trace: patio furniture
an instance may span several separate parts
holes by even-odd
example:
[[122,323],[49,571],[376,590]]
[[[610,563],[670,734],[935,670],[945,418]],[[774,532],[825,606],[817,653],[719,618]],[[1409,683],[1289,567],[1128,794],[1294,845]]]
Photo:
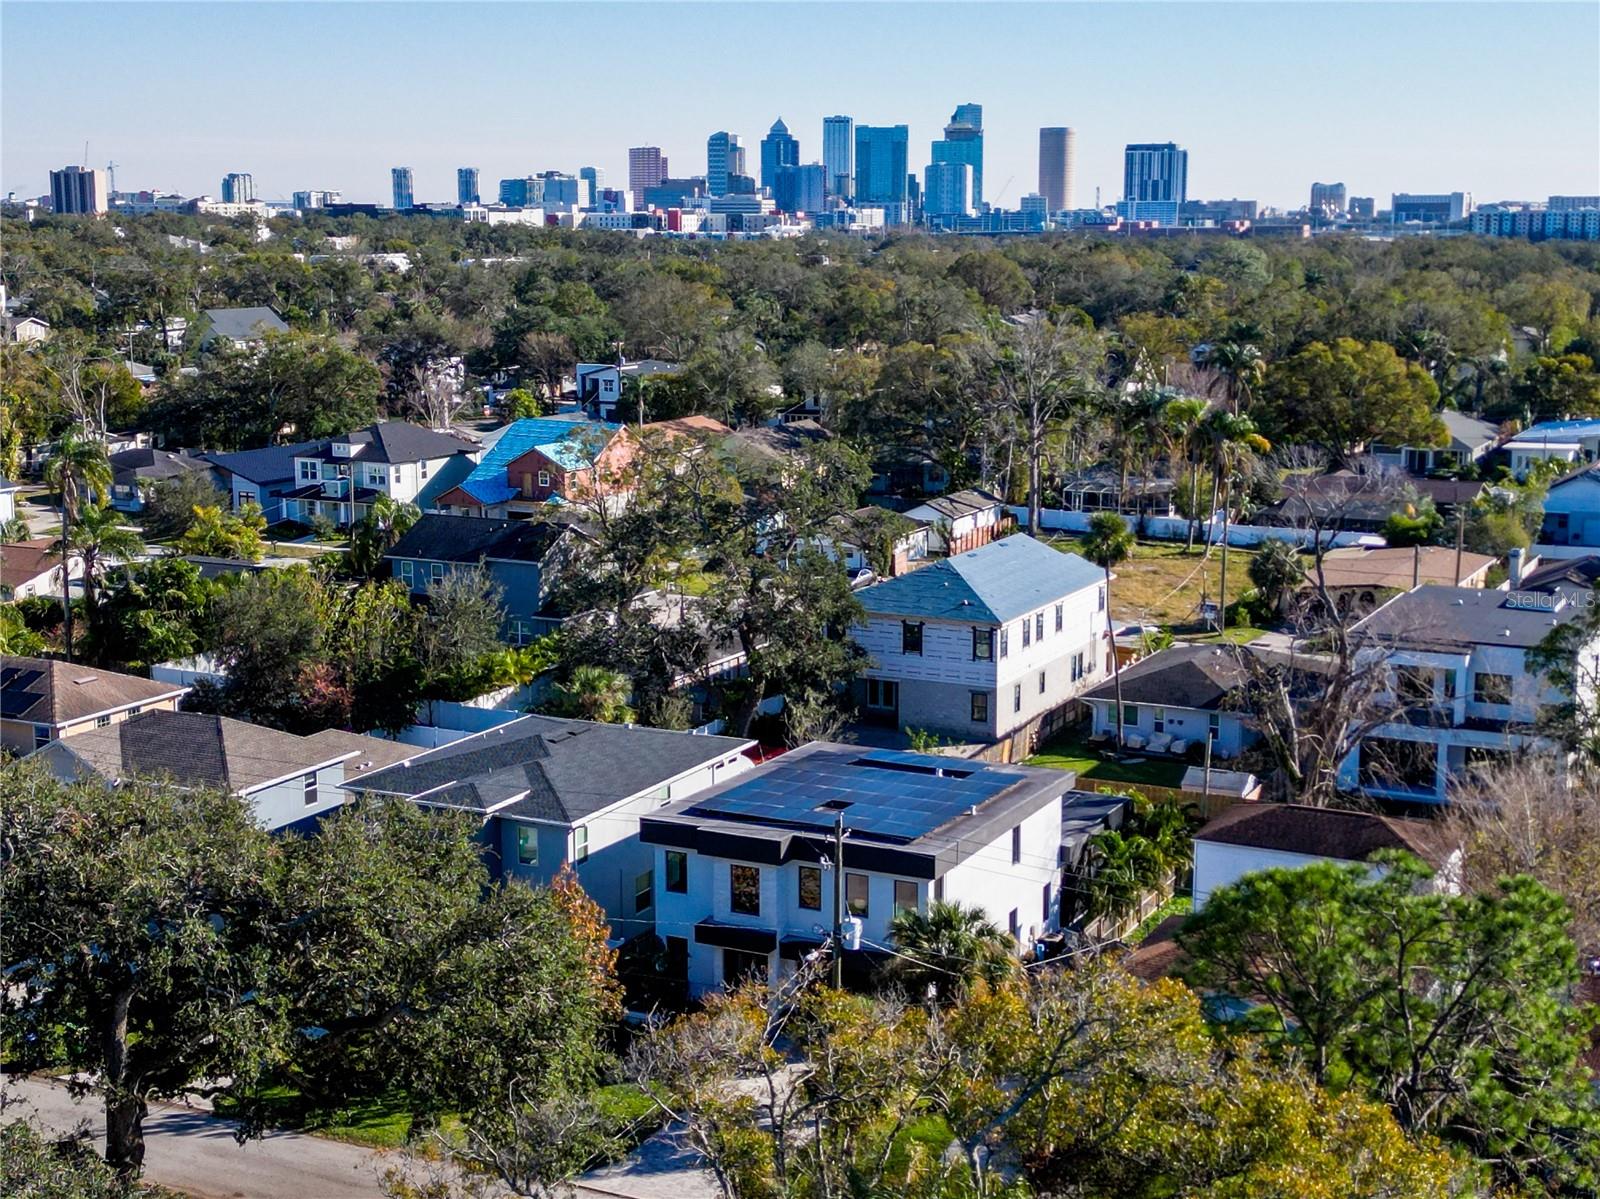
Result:
[[1172,736],[1164,732],[1152,734],[1148,742],[1148,750],[1153,753],[1166,753],[1173,740]]
[[1189,748],[1189,742],[1181,737],[1173,740],[1169,748],[1169,752],[1174,755],[1179,756],[1186,754]]
[[1136,733],[1126,733],[1123,739],[1124,745],[1128,748],[1136,750],[1143,750],[1147,744],[1146,738],[1140,734]]

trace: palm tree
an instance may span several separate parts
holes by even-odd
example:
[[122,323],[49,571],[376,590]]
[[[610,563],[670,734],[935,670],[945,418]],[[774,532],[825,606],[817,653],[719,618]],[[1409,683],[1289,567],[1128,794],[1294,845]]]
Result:
[[909,908],[896,913],[889,928],[895,947],[906,956],[893,959],[892,974],[913,994],[926,991],[929,986],[948,996],[978,980],[994,985],[1011,976],[1017,969],[1016,944],[1012,937],[989,920],[980,908],[936,900],[929,903],[926,913]]
[[1240,340],[1224,339],[1210,345],[1201,353],[1201,363],[1218,374],[1213,386],[1220,384],[1223,388],[1230,410],[1235,413],[1241,412],[1251,399],[1253,389],[1265,376],[1265,363],[1260,351],[1255,345]]
[[420,510],[416,504],[396,500],[386,494],[374,498],[365,516],[352,532],[350,556],[352,566],[361,573],[370,576],[375,573],[382,558],[420,518]]
[[[1083,550],[1084,556],[1102,568],[1105,574],[1107,625],[1113,627],[1111,586],[1113,568],[1131,556],[1136,540],[1120,515],[1103,511],[1091,519]],[[1116,743],[1120,747],[1123,741],[1122,720],[1123,709],[1119,666],[1114,635],[1111,639],[1111,655],[1115,690],[1116,726]]]
[[1256,454],[1271,450],[1270,442],[1260,435],[1254,421],[1247,417],[1220,410],[1209,414],[1203,424],[1211,444],[1213,468],[1213,511],[1219,498],[1223,519],[1221,553],[1221,593],[1219,597],[1219,629],[1226,628],[1228,540],[1233,479]]
[[0,542],[9,543],[15,543],[27,541],[31,538],[31,530],[25,518],[19,516],[15,516],[0,523]]
[[581,665],[574,668],[567,682],[555,685],[555,699],[544,709],[554,714],[607,723],[625,723],[634,720],[634,711],[627,703],[632,687],[627,677],[618,672],[596,665]]
[[[73,545],[71,528],[86,500],[103,502],[108,496],[112,481],[112,473],[104,443],[70,427],[60,436],[54,456],[44,466],[44,480],[59,493],[62,517],[61,546]],[[73,661],[73,625],[69,562],[63,559],[64,648],[66,660]]]
[[71,531],[70,545],[57,540],[56,547],[63,552],[64,561],[68,551],[74,551],[83,562],[85,597],[88,607],[93,609],[97,602],[96,580],[110,558],[114,558],[126,563],[145,551],[145,543],[136,531],[120,523],[120,514],[110,506],[92,505],[81,510]]
[[1132,833],[1125,835],[1117,830],[1104,830],[1089,840],[1090,868],[1087,885],[1087,913],[1091,920],[1102,918],[1119,920],[1135,908],[1145,890],[1160,880],[1163,870],[1153,845],[1146,837]]
[[[1195,449],[1201,423],[1208,408],[1208,401],[1199,397],[1184,396],[1168,401],[1162,415],[1167,436],[1170,456],[1176,458],[1181,457],[1187,471],[1189,497],[1194,500],[1198,482],[1198,467],[1195,457]],[[1192,552],[1196,523],[1192,505],[1187,530],[1186,552]]]

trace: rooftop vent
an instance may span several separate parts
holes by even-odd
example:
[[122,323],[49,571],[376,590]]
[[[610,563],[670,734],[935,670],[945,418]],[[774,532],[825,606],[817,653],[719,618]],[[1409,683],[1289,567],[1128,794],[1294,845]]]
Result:
[[82,685],[92,683],[97,681],[97,676],[93,675],[88,675],[79,677],[72,680],[75,685]]

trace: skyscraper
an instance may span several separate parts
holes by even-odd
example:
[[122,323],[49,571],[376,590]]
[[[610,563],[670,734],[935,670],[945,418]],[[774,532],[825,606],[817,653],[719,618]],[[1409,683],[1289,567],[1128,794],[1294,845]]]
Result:
[[1069,127],[1046,127],[1039,130],[1039,172],[1038,193],[1044,197],[1048,212],[1053,213],[1075,208],[1075,131]]
[[668,159],[657,146],[630,147],[629,154],[629,189],[632,194],[634,207],[642,210],[645,206],[645,190],[659,185],[662,180],[668,177]]
[[457,179],[458,204],[463,207],[480,203],[479,169],[474,167],[458,168]]
[[789,132],[781,117],[771,127],[769,134],[760,143],[760,185],[775,197],[779,171],[782,167],[799,165],[799,143]]
[[605,173],[603,169],[592,166],[585,166],[580,168],[578,175],[580,182],[580,199],[583,207],[594,207],[605,185]]
[[982,105],[973,103],[958,105],[944,131],[944,139],[933,143],[932,158],[933,163],[964,162],[971,166],[972,186],[972,205],[980,210],[983,206],[983,146]]
[[857,125],[855,129],[855,201],[860,204],[885,206],[885,224],[901,224],[907,219],[908,191],[907,169],[909,130],[906,124],[890,126]]
[[72,166],[50,172],[52,209],[56,214],[77,215],[101,215],[107,212],[109,200],[107,174],[103,169]]
[[393,208],[397,211],[406,211],[414,208],[413,178],[412,169],[408,167],[396,167],[391,170]]
[[255,199],[253,179],[249,173],[235,173],[226,174],[221,183],[221,200],[225,203],[248,203]]
[[788,213],[802,212],[812,214],[822,211],[825,201],[825,168],[820,162],[802,165],[785,165],[778,168],[773,197],[779,210]]
[[744,145],[739,135],[725,131],[720,131],[707,138],[707,184],[710,196],[719,196],[729,193],[729,177],[747,175]]
[[826,187],[829,194],[847,200],[854,196],[854,122],[850,116],[838,115],[823,119],[823,161]]
[[1314,182],[1311,187],[1309,209],[1312,216],[1327,218],[1345,213],[1347,208],[1347,189],[1343,183],[1326,183]]
[[1187,151],[1179,148],[1174,142],[1160,143],[1128,144],[1125,149],[1125,167],[1124,200],[1130,202],[1167,202],[1181,204],[1187,200]]
[[940,218],[974,216],[974,206],[972,196],[972,170],[967,162],[946,161],[932,163],[925,169],[922,202],[923,213],[930,223],[937,223]]

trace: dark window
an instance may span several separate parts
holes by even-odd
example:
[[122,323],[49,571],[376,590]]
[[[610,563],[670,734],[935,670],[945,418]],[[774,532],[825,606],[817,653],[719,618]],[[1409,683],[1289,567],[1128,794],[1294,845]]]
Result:
[[1022,830],[1020,824],[1011,829],[1011,855],[1013,864],[1020,864],[1022,859]]
[[902,654],[910,654],[921,655],[923,651],[923,641],[924,625],[920,622],[902,622]]
[[311,806],[319,803],[319,796],[317,775],[313,772],[303,777],[303,796],[305,806]]
[[103,714],[95,718],[95,728],[108,727],[112,722],[112,717],[108,714]]
[[665,852],[665,890],[670,893],[683,894],[687,893],[687,852],[670,850]]
[[896,914],[904,911],[913,912],[918,911],[918,888],[915,882],[900,880],[896,880],[894,884],[894,910]]
[[1022,687],[1020,683],[1014,685],[1014,712],[1020,712],[1022,705]]
[[1057,603],[1054,610],[1055,620],[1055,630],[1058,632],[1062,631],[1064,626],[1064,605],[1061,603]]
[[648,870],[635,877],[635,914],[647,912],[653,905],[653,870]]
[[1041,611],[1035,615],[1035,637],[1039,640],[1043,640],[1045,633],[1045,617],[1043,611]]
[[665,974],[674,979],[686,979],[689,959],[689,943],[687,938],[681,937],[669,936],[665,938],[666,960]]
[[989,698],[986,692],[975,692],[970,692],[971,720],[975,722],[986,722],[989,718]]
[[973,628],[972,633],[972,656],[974,660],[991,660],[993,656],[993,630],[978,628]]
[[1040,671],[1038,677],[1038,689],[1040,694],[1046,693],[1046,671]]
[[1032,640],[1032,623],[1025,617],[1021,623],[1021,643],[1023,648],[1030,647]]
[[869,877],[863,874],[847,873],[845,883],[847,908],[851,915],[865,917],[869,910]]
[[722,949],[723,967],[723,981],[726,986],[735,987],[749,981],[767,983],[769,975],[769,964],[767,955],[731,949]]
[[752,866],[735,864],[730,867],[730,910],[737,914],[760,916],[760,868]]
[[1506,674],[1486,673],[1475,673],[1474,678],[1474,702],[1481,704],[1506,705],[1512,703],[1512,677]]
[[520,825],[517,828],[517,858],[519,865],[538,866],[538,830],[532,826]]
[[894,681],[869,678],[866,682],[866,702],[868,707],[881,710],[893,711],[897,709],[897,695],[898,685]]
[[944,878],[940,877],[934,881],[933,895],[934,901],[943,902],[945,894],[945,889]]
[[1011,935],[1014,939],[1020,937],[1021,928],[1020,927],[1019,910],[1014,908],[1010,910],[1008,921],[1008,927]]
[[1129,704],[1125,704],[1123,708],[1122,723],[1126,726],[1137,726],[1139,722],[1139,711],[1137,705]]
[[1098,591],[1098,609],[1103,612],[1106,607],[1106,590],[1104,586],[1101,586]]
[[1002,626],[999,631],[999,657],[1003,659],[1008,656],[1009,650],[1009,628]]
[[800,866],[798,881],[798,907],[807,910],[820,911],[822,904],[822,873],[820,868],[812,866]]
[[1047,926],[1051,922],[1052,914],[1052,886],[1050,882],[1045,882],[1042,889],[1042,923]]

